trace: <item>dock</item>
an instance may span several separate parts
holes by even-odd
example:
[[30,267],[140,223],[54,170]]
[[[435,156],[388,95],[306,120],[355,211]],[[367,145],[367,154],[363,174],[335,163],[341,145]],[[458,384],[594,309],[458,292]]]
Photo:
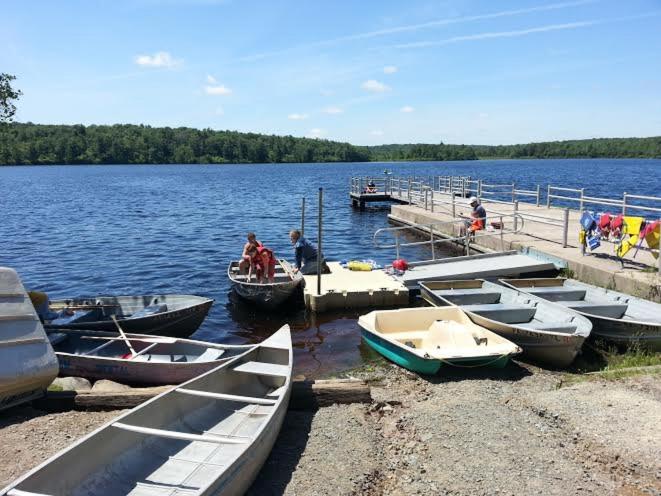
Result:
[[[634,247],[622,258],[615,257],[613,244],[602,240],[602,247],[594,253],[586,253],[578,239],[580,214],[587,209],[642,216],[654,219],[661,218],[661,198],[626,194],[620,199],[597,198],[586,195],[585,190],[552,186],[517,189],[516,184],[492,185],[478,179],[439,176],[431,178],[381,178],[380,182],[373,181],[392,204],[389,219],[395,225],[408,228],[408,234],[416,234],[420,238],[429,238],[432,247],[446,241],[468,246],[475,252],[488,253],[531,249],[543,255],[564,261],[568,275],[582,281],[655,301],[661,301],[661,259],[656,248]],[[460,239],[460,227],[470,213],[469,196],[477,196],[487,211],[487,230],[478,232],[471,239]],[[384,247],[385,234],[405,238],[406,232],[393,229],[381,229],[375,238],[375,245]],[[358,185],[367,183],[351,178],[352,194],[358,194]],[[495,221],[502,225],[503,229],[493,229],[490,224]]]

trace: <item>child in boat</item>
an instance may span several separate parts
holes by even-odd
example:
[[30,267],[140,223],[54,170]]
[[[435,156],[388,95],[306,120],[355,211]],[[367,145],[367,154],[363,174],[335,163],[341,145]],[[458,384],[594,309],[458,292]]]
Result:
[[272,250],[261,245],[259,246],[251,245],[248,249],[248,253],[250,257],[250,267],[248,277],[249,282],[250,281],[253,270],[259,283],[265,283],[267,279],[269,283],[273,283],[275,280],[275,275],[276,259]]
[[248,252],[249,247],[253,246],[257,247],[261,247],[262,245],[261,241],[256,240],[256,236],[254,232],[248,232],[247,237],[247,241],[244,246],[241,260],[239,263],[239,273],[242,274],[246,273],[250,267],[251,263],[251,258]]

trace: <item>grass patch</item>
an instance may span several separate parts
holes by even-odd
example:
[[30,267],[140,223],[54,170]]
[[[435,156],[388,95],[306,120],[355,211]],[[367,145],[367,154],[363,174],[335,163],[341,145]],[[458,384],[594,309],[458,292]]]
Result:
[[60,392],[64,390],[62,386],[54,384],[52,384],[48,386],[47,391],[52,392]]
[[574,279],[575,277],[575,273],[572,269],[568,268],[561,268],[559,272],[558,276],[563,278]]

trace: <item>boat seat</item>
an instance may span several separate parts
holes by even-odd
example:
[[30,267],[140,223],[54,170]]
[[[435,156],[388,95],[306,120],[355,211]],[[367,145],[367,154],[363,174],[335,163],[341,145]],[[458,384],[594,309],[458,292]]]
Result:
[[577,311],[604,317],[618,319],[622,318],[629,306],[625,304],[618,304],[614,302],[595,303],[584,301],[560,301],[561,304]]
[[440,296],[458,305],[479,304],[488,304],[499,303],[502,293],[494,291],[486,291],[480,288],[475,288],[473,289],[457,289],[433,290],[432,293],[437,296]]
[[176,388],[175,391],[179,393],[202,397],[206,397],[220,400],[224,400],[260,405],[267,405],[271,406],[276,404],[278,400],[267,398],[263,398],[244,396],[230,394],[209,392],[189,389],[185,388]]
[[586,290],[566,287],[557,287],[545,287],[523,288],[520,289],[526,292],[541,297],[550,301],[571,300],[583,300],[586,295]]
[[287,385],[284,385],[268,393],[267,394],[268,397],[276,398],[281,396],[285,393],[287,389]]
[[577,326],[569,323],[559,323],[555,324],[551,323],[541,323],[539,324],[521,324],[517,326],[521,328],[526,329],[538,331],[544,331],[562,333],[573,334],[577,330]]
[[127,319],[136,319],[158,314],[163,313],[168,311],[168,308],[166,304],[156,304],[147,306],[140,310],[130,315]]
[[[490,344],[486,346],[482,345],[468,346],[454,346],[445,349],[442,347],[436,351],[439,353],[430,352],[430,355],[435,358],[441,358],[451,360],[455,358],[471,358],[485,355],[500,355],[511,354],[513,350],[512,345],[507,343],[502,343],[498,344]],[[451,348],[452,355],[449,355],[445,350],[450,351]]]
[[498,304],[487,304],[465,305],[460,307],[465,311],[475,313],[486,318],[510,324],[531,322],[536,312],[536,307],[521,305],[496,303]]
[[200,355],[193,361],[200,362],[213,361],[219,359],[225,352],[225,350],[220,349],[208,348]]
[[234,367],[233,371],[258,375],[262,375],[280,377],[285,377],[289,375],[289,366],[264,362],[250,361]]
[[220,444],[244,444],[246,441],[215,434],[204,434],[202,435],[176,431],[152,428],[121,423],[122,422],[115,422],[110,425],[116,428],[128,431],[142,434],[181,440],[206,442]]

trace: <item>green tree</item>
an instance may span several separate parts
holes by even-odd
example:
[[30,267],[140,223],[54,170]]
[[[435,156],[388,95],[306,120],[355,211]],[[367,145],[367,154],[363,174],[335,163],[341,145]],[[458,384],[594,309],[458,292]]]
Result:
[[16,111],[16,107],[12,102],[16,100],[23,94],[20,90],[16,90],[11,86],[11,82],[17,78],[12,75],[4,73],[0,73],[0,124],[11,121]]

